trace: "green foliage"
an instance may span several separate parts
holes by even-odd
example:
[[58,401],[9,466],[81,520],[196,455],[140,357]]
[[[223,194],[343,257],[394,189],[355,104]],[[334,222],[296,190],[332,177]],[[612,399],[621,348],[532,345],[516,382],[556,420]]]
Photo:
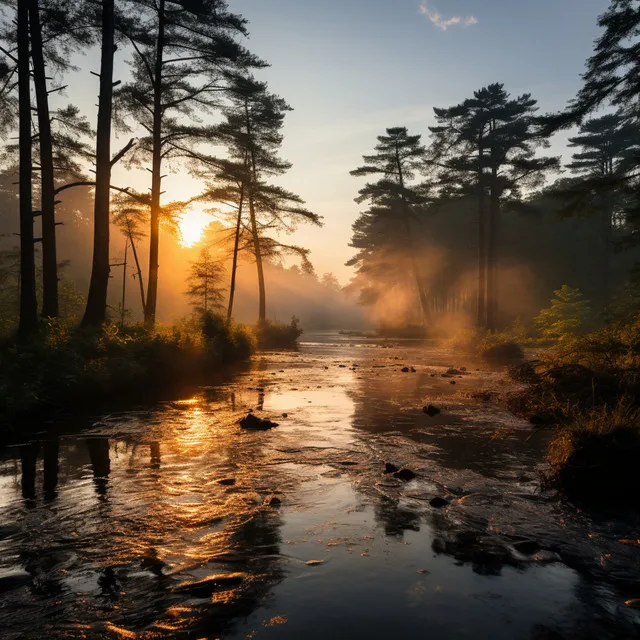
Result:
[[591,309],[589,301],[583,300],[583,296],[579,289],[564,285],[559,289],[555,291],[549,308],[542,310],[534,320],[541,340],[546,343],[566,343],[572,341],[584,328],[591,316]]
[[200,378],[226,363],[236,362],[248,358],[254,349],[254,339],[245,328],[235,325],[227,325],[220,319],[209,314],[200,322],[190,321],[149,329],[141,324],[122,327],[111,323],[99,329],[77,328],[62,320],[48,320],[35,340],[24,346],[9,341],[0,348],[0,420],[7,420],[39,410],[66,408],[71,405],[90,406],[103,399],[139,399],[147,393],[155,394]]
[[294,316],[288,325],[268,321],[258,324],[255,329],[258,346],[263,349],[296,348],[298,338],[302,335],[303,331],[299,326],[299,319]]

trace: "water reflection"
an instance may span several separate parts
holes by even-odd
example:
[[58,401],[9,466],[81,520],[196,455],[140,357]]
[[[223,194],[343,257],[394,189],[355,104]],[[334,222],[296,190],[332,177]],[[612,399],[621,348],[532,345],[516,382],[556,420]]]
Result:
[[[372,343],[324,347],[318,342],[295,353],[272,353],[230,383],[204,388],[193,396],[145,410],[105,416],[87,434],[45,439],[0,453],[0,482],[4,494],[0,509],[0,627],[7,638],[240,638],[276,635],[283,638],[385,637],[428,628],[434,637],[540,638],[627,637],[637,621],[622,603],[639,588],[637,548],[616,549],[614,542],[634,529],[625,521],[597,521],[535,491],[541,444],[507,414],[466,401],[463,389],[484,384],[478,373],[456,381],[436,376],[450,357],[409,348],[393,351]],[[246,432],[236,422],[249,408],[274,418],[281,426],[269,432]],[[383,474],[385,461],[409,465],[418,475],[408,483]],[[420,408],[433,401],[444,409],[436,419],[425,415]],[[447,498],[441,510],[430,505],[434,496]],[[417,368],[416,373],[401,371],[404,364]]]

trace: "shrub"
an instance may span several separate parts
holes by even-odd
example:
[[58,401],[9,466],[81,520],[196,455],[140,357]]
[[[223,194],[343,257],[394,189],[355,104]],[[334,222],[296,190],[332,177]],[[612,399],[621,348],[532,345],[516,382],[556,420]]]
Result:
[[302,335],[303,331],[299,326],[299,319],[294,316],[289,325],[280,324],[269,321],[258,324],[255,329],[258,346],[263,349],[297,348],[297,339]]
[[625,400],[620,400],[614,408],[602,407],[575,414],[570,424],[558,430],[549,447],[547,458],[552,470],[545,476],[545,485],[562,491],[573,500],[601,505],[632,501],[637,502],[640,496],[640,475],[637,471],[637,464],[640,454],[640,412]]

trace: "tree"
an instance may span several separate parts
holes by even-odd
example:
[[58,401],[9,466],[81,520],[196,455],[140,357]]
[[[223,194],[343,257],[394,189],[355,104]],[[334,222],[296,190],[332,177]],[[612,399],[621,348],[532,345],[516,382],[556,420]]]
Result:
[[235,38],[246,35],[246,23],[241,17],[228,12],[225,0],[129,0],[131,8],[138,12],[139,20],[127,33],[135,52],[133,67],[133,81],[123,86],[117,93],[121,125],[128,115],[147,133],[140,139],[138,159],[151,158],[150,243],[149,266],[145,320],[151,326],[155,321],[158,289],[159,249],[163,165],[175,157],[197,161],[201,159],[197,149],[198,143],[211,142],[212,128],[183,123],[186,118],[214,111],[220,106],[220,97],[227,87],[229,78],[252,67],[264,66],[262,62],[240,45]]
[[67,70],[70,66],[68,60],[72,49],[79,44],[85,45],[91,43],[91,32],[87,29],[72,29],[72,21],[81,19],[81,8],[76,0],[32,0],[29,4],[29,26],[38,129],[37,137],[39,153],[41,180],[40,187],[42,234],[42,264],[43,280],[42,313],[43,317],[56,317],[59,312],[58,289],[58,265],[56,245],[54,142],[52,128],[53,115],[50,109],[49,94],[60,89],[49,87],[47,65],[57,71]]
[[414,239],[415,224],[419,219],[417,211],[427,203],[422,189],[410,185],[411,180],[424,161],[425,149],[421,144],[421,135],[409,135],[405,126],[386,129],[386,135],[378,136],[378,143],[374,148],[376,154],[363,156],[364,165],[352,171],[351,175],[358,177],[381,176],[376,182],[366,184],[359,192],[356,202],[361,203],[366,202],[370,203],[370,209],[364,213],[354,227],[354,238],[351,245],[364,250],[364,246],[357,246],[361,241],[356,238],[357,233],[366,236],[376,228],[383,227],[389,234],[388,239],[395,237],[395,249],[399,258],[403,253],[409,258],[412,275],[420,303],[423,323],[429,324],[430,320],[429,301],[423,277],[420,271]]
[[101,58],[99,79],[100,83],[98,105],[98,115],[96,141],[96,182],[94,200],[94,229],[92,271],[86,308],[81,324],[88,326],[102,324],[106,318],[109,271],[110,190],[112,161],[111,154],[111,137],[113,94],[113,82],[115,39],[115,7],[114,0],[102,0],[100,17],[101,33]]
[[479,231],[478,238],[478,295],[477,324],[494,330],[497,324],[498,304],[498,243],[501,208],[506,204],[520,201],[523,187],[535,187],[541,183],[546,172],[558,166],[559,158],[537,156],[537,150],[549,144],[536,122],[537,101],[527,94],[513,98],[504,90],[504,85],[496,83],[476,91],[473,97],[456,106],[446,109],[435,109],[438,126],[430,128],[434,135],[434,161],[441,167],[441,182],[461,195],[475,194],[478,204]]
[[222,308],[222,303],[224,298],[221,284],[224,278],[224,268],[221,262],[213,260],[209,247],[206,246],[202,248],[198,259],[192,263],[189,276],[187,280],[189,287],[186,292],[187,296],[191,298],[195,312],[206,314],[213,309],[218,310]]
[[217,137],[226,144],[230,158],[235,164],[235,174],[240,183],[236,190],[236,199],[238,203],[238,230],[241,223],[242,210],[239,205],[246,199],[249,211],[247,228],[251,238],[251,248],[256,263],[259,293],[258,323],[266,323],[266,287],[264,273],[264,259],[274,260],[286,254],[292,254],[302,259],[303,265],[309,268],[308,251],[298,246],[286,244],[265,234],[272,233],[292,232],[300,222],[321,225],[321,218],[303,207],[304,202],[299,196],[282,188],[268,183],[267,178],[284,174],[292,166],[277,155],[282,142],[282,127],[285,115],[290,108],[283,99],[269,92],[266,85],[248,76],[235,78],[230,95],[230,106],[223,111],[225,119],[216,130]]
[[17,56],[19,92],[19,159],[20,231],[20,317],[18,335],[20,339],[28,339],[37,329],[38,321],[37,314],[36,281],[32,200],[32,149],[29,50],[29,8],[30,0],[17,0],[17,34],[18,52]]
[[579,178],[572,181],[567,188],[559,190],[558,194],[564,201],[564,213],[568,215],[583,214],[590,211],[597,216],[600,228],[601,300],[606,303],[610,297],[610,268],[612,244],[612,231],[616,210],[623,208],[625,196],[624,191],[621,187],[628,165],[634,162],[639,150],[640,137],[638,127],[627,120],[621,111],[586,120],[580,128],[578,134],[569,139],[570,146],[579,150],[572,155],[572,162],[566,166]]
[[584,327],[585,323],[589,320],[591,312],[590,303],[583,299],[583,295],[579,289],[564,285],[554,292],[550,307],[542,310],[534,320],[542,339],[546,341],[557,342],[565,341],[571,338]]

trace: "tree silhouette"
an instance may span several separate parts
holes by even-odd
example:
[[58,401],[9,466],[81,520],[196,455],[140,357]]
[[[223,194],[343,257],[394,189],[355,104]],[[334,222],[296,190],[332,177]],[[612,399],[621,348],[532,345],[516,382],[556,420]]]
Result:
[[354,236],[366,234],[382,227],[393,236],[398,237],[398,232],[393,232],[391,227],[396,226],[400,231],[401,242],[395,248],[398,257],[404,252],[409,257],[413,278],[420,302],[423,322],[428,325],[430,321],[429,301],[423,276],[420,271],[414,240],[415,225],[419,220],[418,211],[426,202],[423,190],[410,184],[416,172],[422,165],[425,154],[420,135],[410,135],[404,126],[386,129],[386,135],[378,136],[378,143],[374,148],[376,154],[363,156],[364,165],[352,171],[351,175],[358,177],[381,176],[376,182],[368,183],[360,190],[356,202],[361,203],[366,202],[370,204],[369,210],[363,214],[354,227],[353,247],[362,241]]
[[220,286],[224,277],[224,267],[220,261],[215,261],[212,256],[210,248],[206,246],[201,249],[198,259],[192,263],[187,282],[189,286],[186,293],[191,299],[195,311],[206,314],[212,310],[218,310],[222,308],[223,296],[223,290]]

